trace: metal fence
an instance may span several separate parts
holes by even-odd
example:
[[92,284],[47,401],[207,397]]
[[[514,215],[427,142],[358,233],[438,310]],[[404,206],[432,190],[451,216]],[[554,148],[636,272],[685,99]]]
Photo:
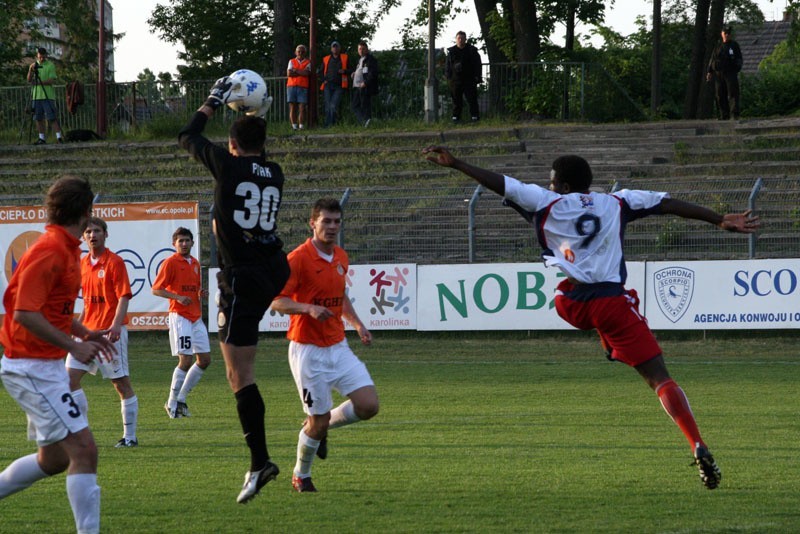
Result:
[[[484,117],[541,118],[584,121],[639,120],[647,118],[647,112],[629,96],[601,65],[590,63],[561,63],[540,62],[521,64],[484,64],[484,81],[479,88],[479,104]],[[147,82],[109,83],[106,87],[108,131],[113,134],[124,134],[133,128],[149,125],[170,117],[183,122],[203,103],[213,82],[208,80],[181,82]],[[380,119],[424,119],[424,89],[426,74],[425,69],[409,69],[401,66],[382,73],[380,94],[373,98],[373,117]],[[30,86],[0,88],[0,131],[19,130],[20,134],[31,127]],[[96,111],[97,89],[95,84],[85,84],[84,89],[84,103],[71,114],[66,111],[66,86],[55,86],[55,97],[63,129],[96,129]],[[275,98],[266,118],[270,121],[285,123],[288,119],[285,77],[267,77],[268,92]],[[441,117],[450,117],[452,107],[445,79],[438,79],[438,103]],[[341,115],[345,121],[353,121],[347,91],[341,105]],[[230,111],[214,119],[223,122],[231,121],[236,115]]]
[[[408,190],[393,188],[338,188],[307,190],[286,189],[278,222],[279,233],[289,249],[309,238],[308,222],[310,206],[318,197],[342,198],[346,214],[342,232],[343,243],[354,263],[404,262],[422,264],[529,262],[540,260],[540,248],[533,228],[494,193],[481,191],[472,185]],[[654,216],[628,224],[625,236],[626,258],[631,261],[711,260],[761,258],[791,258],[800,256],[800,185],[796,179],[766,179],[754,197],[754,211],[764,219],[764,228],[750,241],[749,236],[725,232],[707,223],[668,216]],[[640,183],[632,179],[617,183],[616,188],[641,188],[670,191],[674,197],[704,205],[721,212],[738,211],[747,208],[757,180],[741,179],[707,180],[690,187],[679,187],[665,179],[662,183],[652,179]],[[201,238],[203,263],[212,263],[215,256],[211,251],[210,216],[212,195],[210,191],[196,197],[201,203]],[[143,193],[132,195],[103,195],[99,202],[121,202],[187,200],[184,194]]]

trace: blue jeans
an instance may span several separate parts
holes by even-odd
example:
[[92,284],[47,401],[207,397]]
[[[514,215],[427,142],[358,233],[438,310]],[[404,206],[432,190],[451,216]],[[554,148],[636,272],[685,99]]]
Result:
[[326,83],[324,89],[325,126],[326,127],[335,124],[338,108],[344,92],[344,90],[341,86],[337,86],[330,83]]

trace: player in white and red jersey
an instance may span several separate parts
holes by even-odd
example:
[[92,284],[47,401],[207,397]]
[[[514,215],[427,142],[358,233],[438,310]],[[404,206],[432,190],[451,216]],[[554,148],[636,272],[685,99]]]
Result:
[[657,394],[663,407],[684,434],[692,447],[702,482],[709,489],[716,489],[721,479],[721,473],[701,436],[685,394],[668,373],[659,345],[638,308],[639,301],[636,290],[624,288],[626,277],[623,249],[624,228],[628,222],[648,215],[669,214],[708,222],[731,232],[752,233],[759,227],[759,220],[749,212],[722,215],[701,206],[670,198],[667,193],[625,190],[612,194],[591,192],[592,172],[587,160],[575,155],[558,157],[552,165],[550,190],[471,165],[454,157],[443,147],[430,146],[422,150],[429,161],[458,170],[503,197],[534,225],[546,265],[558,267],[567,277],[558,287],[555,304],[559,316],[580,330],[596,329],[610,358],[621,361],[634,368]]

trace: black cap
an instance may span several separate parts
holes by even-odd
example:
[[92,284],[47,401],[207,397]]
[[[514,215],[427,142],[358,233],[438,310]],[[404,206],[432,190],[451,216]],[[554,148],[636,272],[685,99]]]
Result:
[[40,47],[37,50],[38,53],[44,56],[48,56],[48,52],[46,48]]
[[733,29],[731,25],[730,24],[727,24],[723,25],[722,31],[726,33],[732,33]]

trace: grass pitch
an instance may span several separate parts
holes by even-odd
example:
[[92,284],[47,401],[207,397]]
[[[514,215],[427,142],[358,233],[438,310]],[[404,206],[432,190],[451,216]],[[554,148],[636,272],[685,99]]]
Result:
[[[669,368],[690,399],[703,434],[724,474],[719,490],[703,489],[683,435],[664,413],[656,397],[631,368],[604,360],[594,336],[582,334],[405,334],[376,332],[374,347],[362,348],[355,338],[349,341],[371,370],[381,399],[381,412],[374,420],[331,431],[327,461],[315,460],[313,474],[319,494],[294,494],[290,482],[298,432],[304,415],[286,363],[286,341],[277,335],[260,340],[258,382],[266,401],[269,450],[282,471],[248,506],[235,503],[249,461],[218,349],[213,350],[213,364],[188,400],[193,417],[169,421],[163,409],[175,360],[168,355],[166,334],[131,334],[132,381],[140,401],[139,448],[115,449],[113,445],[121,436],[119,402],[111,384],[96,377],[84,377],[90,423],[99,446],[103,532],[677,532],[790,532],[800,530],[800,483],[797,385],[800,365],[797,335],[754,334],[755,339],[728,337],[704,339],[696,333],[661,339]],[[57,475],[0,502],[0,532],[73,532],[74,526],[65,492],[64,475]],[[0,470],[35,447],[25,439],[25,416],[5,392],[0,392]]]

